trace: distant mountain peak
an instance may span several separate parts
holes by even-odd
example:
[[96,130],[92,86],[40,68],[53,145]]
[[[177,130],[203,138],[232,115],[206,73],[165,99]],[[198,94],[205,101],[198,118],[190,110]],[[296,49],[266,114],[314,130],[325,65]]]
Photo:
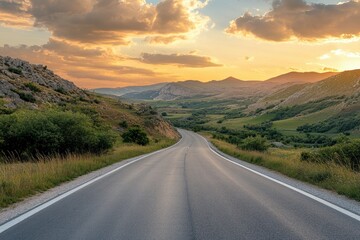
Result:
[[223,80],[224,81],[241,81],[241,80],[236,78],[232,76],[229,77]]

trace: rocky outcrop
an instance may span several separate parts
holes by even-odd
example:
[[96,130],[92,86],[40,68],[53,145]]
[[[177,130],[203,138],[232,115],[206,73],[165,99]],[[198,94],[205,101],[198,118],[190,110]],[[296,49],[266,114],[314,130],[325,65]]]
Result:
[[87,99],[88,97],[86,92],[78,88],[75,84],[60,77],[43,65],[35,65],[22,60],[9,57],[4,57],[0,56],[0,95],[2,107],[9,108],[11,109],[26,105],[35,108],[44,103],[59,103],[71,101],[77,98]]
[[22,108],[31,109],[39,108],[44,109],[55,106],[61,106],[64,110],[77,111],[86,114],[100,122],[103,121],[114,128],[119,130],[119,122],[125,122],[131,126],[139,126],[144,129],[154,139],[168,138],[175,139],[179,139],[179,134],[173,126],[159,115],[156,111],[146,104],[128,104],[114,98],[100,97],[90,92],[85,91],[79,88],[73,83],[62,78],[50,70],[46,66],[31,64],[23,60],[0,56],[0,114],[8,114]]

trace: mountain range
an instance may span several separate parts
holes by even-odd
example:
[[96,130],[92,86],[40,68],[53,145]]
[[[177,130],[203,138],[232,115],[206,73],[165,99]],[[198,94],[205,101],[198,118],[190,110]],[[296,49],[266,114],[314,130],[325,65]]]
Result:
[[350,71],[345,71],[316,82],[295,84],[278,90],[268,94],[263,97],[250,107],[253,109],[260,108],[265,108],[271,105],[286,106],[300,105],[308,102],[312,102],[327,98],[340,98],[338,97],[357,99],[360,97],[360,70],[354,70]]
[[121,96],[122,98],[142,100],[172,100],[190,98],[205,98],[209,97],[221,99],[251,97],[262,97],[296,85],[314,83],[327,78],[337,75],[338,73],[332,72],[322,73],[308,72],[304,73],[296,72],[291,72],[286,74],[275,77],[265,81],[244,81],[231,77],[218,81],[202,82],[194,80],[179,82],[164,83],[146,86],[141,86],[121,88],[94,89],[93,91],[98,93],[110,95]]

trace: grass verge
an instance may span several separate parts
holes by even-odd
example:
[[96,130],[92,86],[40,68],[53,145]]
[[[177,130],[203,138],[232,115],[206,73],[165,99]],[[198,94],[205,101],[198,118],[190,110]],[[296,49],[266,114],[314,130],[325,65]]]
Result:
[[36,162],[16,163],[0,163],[0,209],[22,200],[37,193],[42,192],[83,175],[102,168],[120,161],[155,151],[172,145],[177,141],[173,140],[163,140],[146,146],[142,146],[131,144],[121,144],[111,152],[100,156],[88,155],[70,155],[66,158],[56,157],[48,158],[44,157],[41,161]]
[[292,149],[271,149],[264,153],[252,151],[247,151],[239,149],[237,146],[223,141],[211,138],[211,136],[207,134],[203,134],[215,146],[221,151],[227,154],[242,160],[248,162],[274,170],[292,178],[307,182],[325,189],[333,191],[353,199],[360,201],[360,173],[332,163],[325,164],[305,162],[300,160],[300,155],[302,150]]

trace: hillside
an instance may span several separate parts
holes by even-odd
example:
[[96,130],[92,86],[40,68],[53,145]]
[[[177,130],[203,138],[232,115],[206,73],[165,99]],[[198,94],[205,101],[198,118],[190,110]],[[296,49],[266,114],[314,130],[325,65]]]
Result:
[[289,82],[298,84],[305,83],[313,83],[327,78],[338,74],[338,72],[328,72],[324,73],[310,72],[291,72],[266,80],[269,82],[284,83],[289,83]]
[[10,109],[15,109],[19,107],[26,106],[36,108],[40,105],[47,103],[60,104],[74,100],[77,98],[85,100],[89,100],[88,94],[84,91],[75,86],[72,82],[63,79],[55,74],[45,66],[39,65],[33,65],[21,60],[8,57],[4,57],[0,56],[0,95],[3,107]]
[[75,84],[60,77],[46,67],[41,65],[34,65],[22,60],[5,57],[0,56],[0,108],[1,114],[10,114],[20,109],[36,109],[40,110],[51,109],[59,109],[63,111],[81,112],[89,116],[94,119],[98,119],[106,124],[111,125],[115,131],[119,131],[119,123],[125,121],[129,127],[138,125],[145,129],[153,138],[163,137],[174,138],[178,137],[177,131],[166,121],[153,110],[149,106],[140,104],[136,105],[123,103],[118,100],[94,94],[78,88]]
[[206,98],[210,97],[220,99],[224,99],[250,97],[259,97],[263,95],[267,92],[273,92],[281,86],[283,88],[282,83],[270,83],[258,81],[243,81],[231,77],[226,79],[218,81],[203,82],[191,80],[180,82],[169,83],[157,90],[147,91],[136,93],[131,93],[121,96],[124,98],[146,100],[163,100],[168,101],[180,99],[201,98]]
[[180,137],[176,129],[150,106],[143,104],[127,104],[115,98],[106,97],[80,89],[75,84],[60,77],[45,66],[31,64],[23,60],[0,56],[0,187],[0,209],[52,188],[81,176],[116,163],[159,150],[174,144]]
[[355,94],[360,93],[360,70],[355,70],[351,71],[347,71],[334,76],[328,78],[316,83],[312,84],[288,97],[282,104],[285,105],[291,105],[305,103],[309,101],[313,101],[321,99],[328,97],[344,96],[349,97]]
[[133,94],[150,91],[155,91],[160,89],[166,85],[168,83],[158,83],[160,84],[156,84],[145,86],[133,86],[121,88],[103,88],[93,89],[92,91],[96,93],[108,95],[121,96],[128,94],[135,93]]

